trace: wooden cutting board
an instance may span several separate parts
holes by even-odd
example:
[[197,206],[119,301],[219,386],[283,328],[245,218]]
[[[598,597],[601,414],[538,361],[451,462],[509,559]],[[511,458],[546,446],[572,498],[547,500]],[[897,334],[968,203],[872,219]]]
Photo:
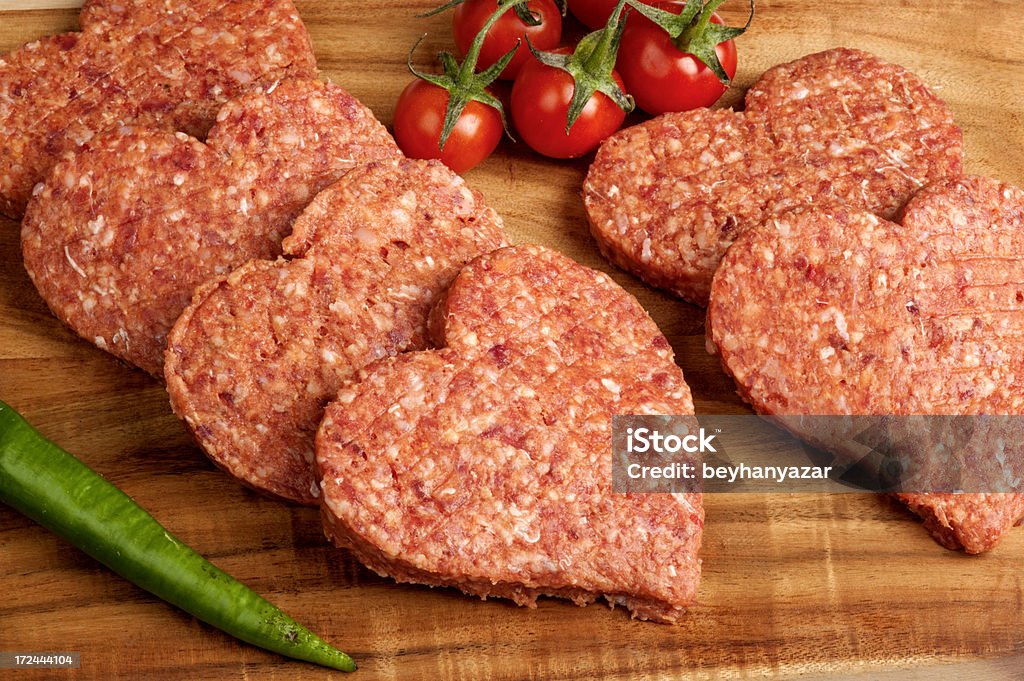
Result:
[[[634,622],[623,611],[546,599],[533,611],[496,601],[480,602],[450,590],[397,585],[367,571],[323,540],[315,510],[273,503],[241,488],[206,461],[171,413],[162,386],[76,338],[51,317],[22,270],[16,222],[0,219],[0,395],[55,440],[123,488],[182,539],[348,652],[360,663],[359,679],[823,678],[1024,679],[1024,528],[1013,532],[989,556],[969,557],[939,548],[909,513],[871,495],[708,495],[700,603],[678,627]],[[762,0],[751,32],[740,39],[741,68],[727,102],[735,102],[764,68],[839,44],[864,49],[911,68],[948,100],[965,132],[968,170],[1024,185],[1024,1],[936,0],[894,3],[883,0]],[[6,507],[0,507],[0,652],[80,651],[81,669],[0,672],[3,678],[204,679],[325,679],[330,672],[272,655],[238,642],[149,596]],[[702,311],[651,290],[605,264],[589,238],[579,192],[588,160],[556,163],[505,143],[496,155],[466,176],[503,215],[514,240],[544,243],[611,274],[646,306],[673,344],[694,394],[699,414],[745,410],[704,345]],[[298,3],[325,75],[347,87],[388,123],[398,94],[407,82],[406,52],[421,34],[428,34],[415,59],[427,69],[436,51],[450,46],[449,16],[415,19],[432,0]],[[75,28],[76,10],[42,9],[0,13],[0,53],[41,35]],[[743,1],[729,1],[726,18],[742,21]]]

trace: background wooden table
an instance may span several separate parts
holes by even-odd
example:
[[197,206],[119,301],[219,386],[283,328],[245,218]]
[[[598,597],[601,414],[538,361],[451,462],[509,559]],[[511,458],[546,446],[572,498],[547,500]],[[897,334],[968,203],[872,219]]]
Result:
[[[170,412],[162,386],[74,337],[49,314],[21,268],[17,223],[0,219],[0,394],[54,440],[72,450],[153,512],[172,532],[357,658],[360,679],[432,679],[749,678],[780,677],[1024,679],[1024,529],[1015,531],[989,556],[969,557],[939,548],[908,513],[869,495],[709,495],[700,604],[679,627],[632,622],[623,611],[544,599],[537,610],[518,609],[502,601],[479,602],[452,591],[396,585],[369,572],[323,541],[315,510],[285,506],[254,496],[211,466]],[[965,131],[969,170],[1024,185],[1024,3],[1016,0],[890,2],[879,0],[762,0],[751,32],[740,40],[740,69],[730,103],[768,66],[839,44],[866,49],[911,68],[948,100]],[[244,646],[142,592],[8,508],[0,506],[0,650],[82,652],[81,670],[3,673],[4,678],[209,679],[326,678],[329,672]],[[416,57],[425,69],[436,51],[450,46],[449,17],[412,18],[432,1],[299,2],[325,76],[353,91],[386,122],[406,81],[405,53],[423,31],[429,34]],[[609,270],[589,239],[579,193],[587,161],[553,162],[507,144],[466,178],[501,212],[515,241],[534,241],[558,248],[590,266]],[[694,394],[698,413],[743,411],[731,385],[704,350],[701,311],[651,291],[627,275],[613,271],[615,278],[639,297],[671,340]],[[0,53],[38,36],[75,27],[77,11],[48,9],[0,13]],[[730,0],[724,14],[740,21],[744,2]]]

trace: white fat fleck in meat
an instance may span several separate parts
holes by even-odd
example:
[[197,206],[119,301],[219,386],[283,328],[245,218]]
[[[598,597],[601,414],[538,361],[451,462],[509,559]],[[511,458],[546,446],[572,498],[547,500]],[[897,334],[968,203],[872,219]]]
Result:
[[312,97],[308,102],[308,106],[315,112],[322,115],[330,115],[332,111],[332,105],[320,97]]
[[86,129],[84,130],[76,130],[71,134],[69,134],[69,138],[75,142],[77,146],[82,146],[90,140],[96,134],[91,130]]
[[622,213],[616,213],[614,219],[614,223],[620,236],[627,234],[629,227],[629,221],[627,216]]
[[416,209],[418,203],[417,194],[411,190],[403,193],[398,200],[399,205],[406,210],[411,212]]
[[379,240],[378,235],[371,229],[360,227],[354,230],[352,235],[354,239],[362,245],[369,248],[378,244]]
[[331,312],[340,315],[348,315],[352,314],[352,308],[348,301],[343,298],[339,298],[331,303],[328,308]]
[[111,341],[114,345],[119,345],[123,344],[126,349],[129,347],[129,336],[127,332],[124,328],[119,328],[116,333],[112,336]]
[[291,280],[285,285],[284,294],[287,297],[301,297],[306,295],[308,287],[305,281],[301,280]]
[[834,311],[834,322],[838,333],[844,341],[849,341],[850,337],[848,331],[847,322],[844,313],[838,309]]
[[407,227],[412,223],[412,219],[410,215],[406,210],[398,209],[397,208],[391,211],[391,219],[395,226],[402,227]]
[[652,256],[651,241],[650,237],[648,237],[643,240],[641,251],[641,261],[645,263],[650,262]]
[[778,232],[780,236],[784,237],[788,237],[791,232],[791,226],[788,222],[784,221],[773,220],[771,223],[774,229]]
[[252,74],[247,71],[239,69],[230,69],[227,74],[238,83],[244,85],[250,83],[253,79]]
[[65,245],[63,250],[67,261],[74,271],[84,278],[88,278],[85,272],[78,264],[71,255],[67,245]]
[[419,299],[424,296],[424,291],[422,287],[409,284],[405,284],[398,289],[392,292],[391,298],[406,301],[414,301]]

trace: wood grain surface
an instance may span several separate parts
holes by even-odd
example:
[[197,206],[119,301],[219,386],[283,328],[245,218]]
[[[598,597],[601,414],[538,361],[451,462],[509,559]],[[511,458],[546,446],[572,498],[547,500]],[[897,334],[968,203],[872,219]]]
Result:
[[[1024,679],[1024,529],[1015,530],[991,554],[971,558],[936,545],[909,513],[872,495],[716,495],[708,497],[700,603],[677,628],[631,621],[623,611],[546,599],[533,611],[498,601],[481,602],[448,590],[395,584],[360,567],[346,553],[325,545],[315,510],[278,504],[248,492],[214,468],[194,446],[169,409],[163,386],[76,338],[51,316],[22,269],[17,224],[0,218],[0,396],[55,440],[124,489],[182,539],[357,658],[359,679],[614,679],[675,678]],[[762,0],[752,30],[739,41],[741,65],[729,103],[768,66],[839,44],[862,48],[909,67],[948,100],[965,132],[968,170],[1024,185],[1024,3],[1017,0]],[[0,651],[79,651],[83,665],[77,670],[0,671],[1,678],[206,679],[322,679],[331,673],[243,645],[137,589],[5,506],[0,512]],[[426,31],[415,61],[424,68],[451,42],[448,16],[415,19],[432,1],[301,2],[296,2],[310,32],[324,75],[350,89],[389,124],[396,96],[408,81],[406,51]],[[539,242],[562,250],[588,265],[608,270],[588,236],[579,190],[588,161],[553,162],[506,143],[496,155],[466,176],[503,215],[514,240]],[[648,289],[629,276],[612,270],[613,277],[640,298],[672,342],[701,414],[744,411],[730,383],[704,349],[702,311]],[[0,13],[0,53],[44,34],[75,28],[76,10],[40,9]],[[732,0],[724,7],[727,18],[740,19],[746,3]]]

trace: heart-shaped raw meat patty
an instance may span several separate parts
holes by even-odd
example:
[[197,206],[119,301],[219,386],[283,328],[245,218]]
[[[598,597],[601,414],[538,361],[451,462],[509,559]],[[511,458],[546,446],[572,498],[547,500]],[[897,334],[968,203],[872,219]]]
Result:
[[368,368],[362,381],[344,388],[327,410],[315,445],[324,494],[322,507],[327,535],[377,572],[404,581],[453,586],[482,597],[495,595],[532,605],[539,595],[563,596],[584,604],[602,596],[646,619],[674,622],[696,598],[703,513],[700,494],[618,494],[612,492],[612,415],[617,414],[693,414],[691,395],[665,338],[635,299],[604,275],[538,246],[504,248],[476,259],[461,272],[432,317],[432,332],[442,349],[401,355]]
[[272,258],[281,253],[281,242],[296,216],[317,192],[358,163],[401,155],[388,133],[367,108],[338,86],[307,79],[287,79],[265,91],[253,91],[225,105],[205,145],[181,133],[135,130],[103,135],[57,165],[31,202],[21,229],[25,266],[42,297],[62,321],[95,345],[160,377],[168,330],[190,300],[195,287],[212,277],[224,275],[252,258]]
[[[764,415],[895,415],[1024,414],[1024,341],[1020,335],[1024,306],[1024,191],[984,178],[964,178],[930,186],[912,198],[899,225],[853,209],[800,208],[779,215],[740,236],[729,249],[714,279],[708,311],[708,334],[743,397]],[[1004,532],[1024,515],[1024,494],[906,494],[901,496],[924,520],[942,544],[975,553],[990,549]]]
[[253,488],[301,503],[315,504],[320,492],[313,475],[313,438],[325,405],[345,381],[366,364],[398,352],[425,347],[428,311],[464,264],[472,258],[505,244],[499,217],[459,177],[437,162],[404,160],[376,162],[353,169],[314,199],[296,222],[294,232],[283,242],[287,259],[250,261],[227,277],[203,285],[169,334],[165,373],[172,406],[213,461]]
[[747,94],[745,113],[706,109],[665,115],[619,132],[601,146],[583,188],[593,235],[606,258],[652,284],[700,305],[706,304],[712,276],[727,247],[743,232],[777,212],[797,205],[842,202],[889,219],[922,184],[960,174],[963,138],[947,107],[912,73],[862,52],[835,48],[768,70]]
[[254,86],[268,85],[284,77],[315,77],[316,65],[307,33],[291,0],[149,0],[143,1],[89,0],[80,16],[81,32],[45,37],[0,58],[0,213],[20,218],[34,186],[65,152],[74,150],[99,133],[128,123],[203,137],[223,103]]

